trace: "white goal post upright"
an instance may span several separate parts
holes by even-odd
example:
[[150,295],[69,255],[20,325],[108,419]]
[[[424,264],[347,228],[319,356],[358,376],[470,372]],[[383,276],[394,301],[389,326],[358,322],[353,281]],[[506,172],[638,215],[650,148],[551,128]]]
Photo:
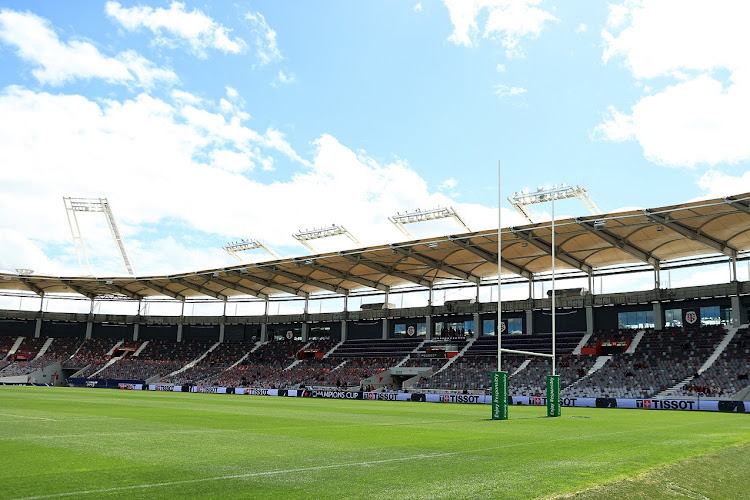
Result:
[[548,200],[552,202],[551,239],[551,254],[552,288],[551,305],[552,353],[550,354],[502,348],[502,285],[501,281],[502,261],[502,223],[501,166],[501,161],[498,161],[498,229],[497,236],[498,240],[497,277],[498,281],[497,308],[497,341],[498,345],[497,358],[497,371],[492,372],[492,420],[508,420],[508,384],[509,374],[502,371],[502,352],[516,354],[551,358],[551,375],[547,377],[547,415],[551,417],[560,416],[559,378],[556,374],[556,302],[555,279],[555,260],[556,256],[555,243],[555,222],[554,201],[556,197],[556,193],[550,193]]
[[508,420],[508,373],[502,371],[501,347],[502,329],[501,296],[501,278],[502,228],[501,205],[502,201],[501,192],[501,163],[498,159],[498,230],[497,235],[498,253],[497,276],[498,282],[496,335],[498,344],[497,361],[497,371],[492,372],[491,376],[492,388],[492,420]]

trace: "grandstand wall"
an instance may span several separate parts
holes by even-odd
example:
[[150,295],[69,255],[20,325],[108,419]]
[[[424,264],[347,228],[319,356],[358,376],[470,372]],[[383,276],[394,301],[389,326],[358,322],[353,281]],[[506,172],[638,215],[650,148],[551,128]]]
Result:
[[[323,331],[330,339],[378,339],[396,337],[396,324],[420,325],[420,331],[429,322],[433,328],[428,337],[441,336],[436,324],[456,324],[473,321],[472,335],[494,334],[483,329],[485,321],[495,321],[498,306],[494,301],[468,304],[380,310],[350,311],[316,314],[241,316],[174,316],[90,314],[8,310],[0,310],[0,335],[14,335],[42,337],[76,337],[129,338],[145,340],[202,340],[206,341],[268,339],[281,336],[286,338],[291,331],[293,338],[318,337],[310,332]],[[717,307],[730,312],[736,324],[747,323],[750,304],[750,286],[746,281],[721,285],[664,290],[654,290],[558,299],[557,332],[586,332],[618,328],[618,315],[623,312],[650,311],[663,323],[667,311],[694,308]],[[550,299],[530,299],[518,301],[503,302],[503,320],[520,320],[523,333],[546,333],[551,331]]]

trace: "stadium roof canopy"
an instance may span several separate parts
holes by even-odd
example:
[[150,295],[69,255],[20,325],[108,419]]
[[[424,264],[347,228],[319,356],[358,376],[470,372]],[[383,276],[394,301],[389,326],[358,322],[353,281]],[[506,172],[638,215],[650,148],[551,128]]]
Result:
[[[191,297],[206,296],[224,300],[232,296],[249,295],[264,299],[277,294],[290,294],[305,297],[318,292],[345,294],[352,290],[365,289],[386,291],[391,287],[410,284],[428,287],[434,283],[453,280],[477,283],[482,279],[497,276],[497,230],[481,231],[379,246],[167,276],[133,277],[60,277],[0,273],[0,290],[29,290],[40,295],[52,293],[77,293],[92,299],[102,296],[122,296],[138,300],[145,297],[164,296],[180,300]],[[650,266],[657,269],[665,263],[690,257],[724,256],[736,261],[738,254],[750,250],[750,193],[730,197],[643,210],[638,210],[555,221],[556,269],[577,271],[584,275],[613,266]],[[543,223],[502,229],[502,274],[512,274],[528,279],[551,270],[551,223]]]

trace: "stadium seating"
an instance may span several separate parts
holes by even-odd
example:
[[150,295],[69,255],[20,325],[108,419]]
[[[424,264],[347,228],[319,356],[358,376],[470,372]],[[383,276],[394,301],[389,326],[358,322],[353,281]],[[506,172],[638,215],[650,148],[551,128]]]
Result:
[[[25,338],[17,351],[29,360],[12,363],[6,358],[0,366],[0,377],[25,374],[58,361],[67,369],[79,370],[78,376],[120,380],[145,380],[182,385],[242,386],[267,388],[328,387],[361,387],[363,380],[396,366],[431,368],[433,375],[419,381],[416,390],[445,391],[488,391],[491,386],[490,377],[497,365],[497,337],[486,336],[475,339],[436,339],[429,341],[414,338],[351,340],[341,343],[328,340],[301,341],[283,340],[255,343],[240,341],[223,342],[150,340],[136,357],[133,353],[144,343],[101,338],[54,338],[44,354],[34,359],[48,338]],[[592,354],[571,354],[583,337],[583,333],[561,333],[557,335],[557,368],[563,396],[632,397],[651,397],[682,382],[684,386],[671,395],[682,397],[730,397],[750,385],[750,332],[746,329],[739,330],[714,363],[699,376],[697,371],[715,351],[726,333],[721,326],[705,326],[696,330],[671,329],[646,331],[632,353],[626,353],[625,348],[632,343],[636,332],[631,330],[595,332],[586,342],[588,349],[615,345],[599,370],[591,371],[599,356]],[[537,396],[546,394],[546,377],[551,371],[549,358],[506,354],[503,358],[503,370],[509,373],[511,395]],[[551,334],[503,336],[503,348],[544,353],[551,351]],[[429,348],[443,349],[449,346],[459,355],[453,358],[424,356]],[[17,340],[16,336],[0,336],[0,352],[7,353]],[[202,357],[193,367],[185,367]]]

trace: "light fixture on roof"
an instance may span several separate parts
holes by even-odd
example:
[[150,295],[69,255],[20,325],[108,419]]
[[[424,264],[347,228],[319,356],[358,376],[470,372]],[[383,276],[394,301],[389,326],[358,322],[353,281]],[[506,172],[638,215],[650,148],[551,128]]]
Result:
[[663,229],[663,226],[657,226],[656,230],[660,232],[663,231],[664,227]]
[[606,225],[607,221],[603,219],[598,219],[600,220],[595,220],[593,223],[593,227],[596,229],[603,227]]
[[31,269],[23,268],[18,268],[17,270],[16,268],[16,273],[20,276],[29,276],[33,274],[35,270]]
[[593,214],[601,214],[601,212],[590,198],[587,189],[579,186],[569,186],[564,183],[558,186],[557,184],[552,186],[548,185],[538,187],[536,192],[529,193],[528,189],[521,191],[514,192],[508,200],[515,209],[525,218],[531,223],[534,223],[532,217],[524,207],[528,205],[577,197],[587,208]]
[[281,259],[280,255],[261,241],[257,239],[240,239],[242,240],[228,243],[222,248],[233,257],[244,263],[244,261],[239,253],[247,250],[262,249],[270,255],[277,259]]
[[76,212],[99,212],[104,213],[107,222],[113,239],[129,275],[136,276],[131,262],[126,250],[125,244],[117,224],[112,210],[107,198],[81,198],[63,197],[66,213],[71,231],[72,237],[77,254],[81,270],[84,271],[84,262],[89,271],[92,275],[91,268],[87,255],[77,218]]
[[351,233],[347,229],[340,225],[332,224],[332,225],[324,228],[301,231],[292,235],[299,242],[313,252],[316,250],[307,242],[310,240],[330,237],[340,235],[347,236],[353,243],[359,243],[359,240]]
[[438,247],[438,242],[432,241],[434,242],[429,242],[428,245],[429,248],[434,248]]
[[435,220],[445,218],[453,218],[469,233],[471,230],[463,219],[453,207],[438,207],[431,209],[423,210],[419,208],[415,210],[402,213],[399,212],[395,215],[387,218],[392,223],[404,234],[408,236],[413,236],[405,226],[405,224]]

